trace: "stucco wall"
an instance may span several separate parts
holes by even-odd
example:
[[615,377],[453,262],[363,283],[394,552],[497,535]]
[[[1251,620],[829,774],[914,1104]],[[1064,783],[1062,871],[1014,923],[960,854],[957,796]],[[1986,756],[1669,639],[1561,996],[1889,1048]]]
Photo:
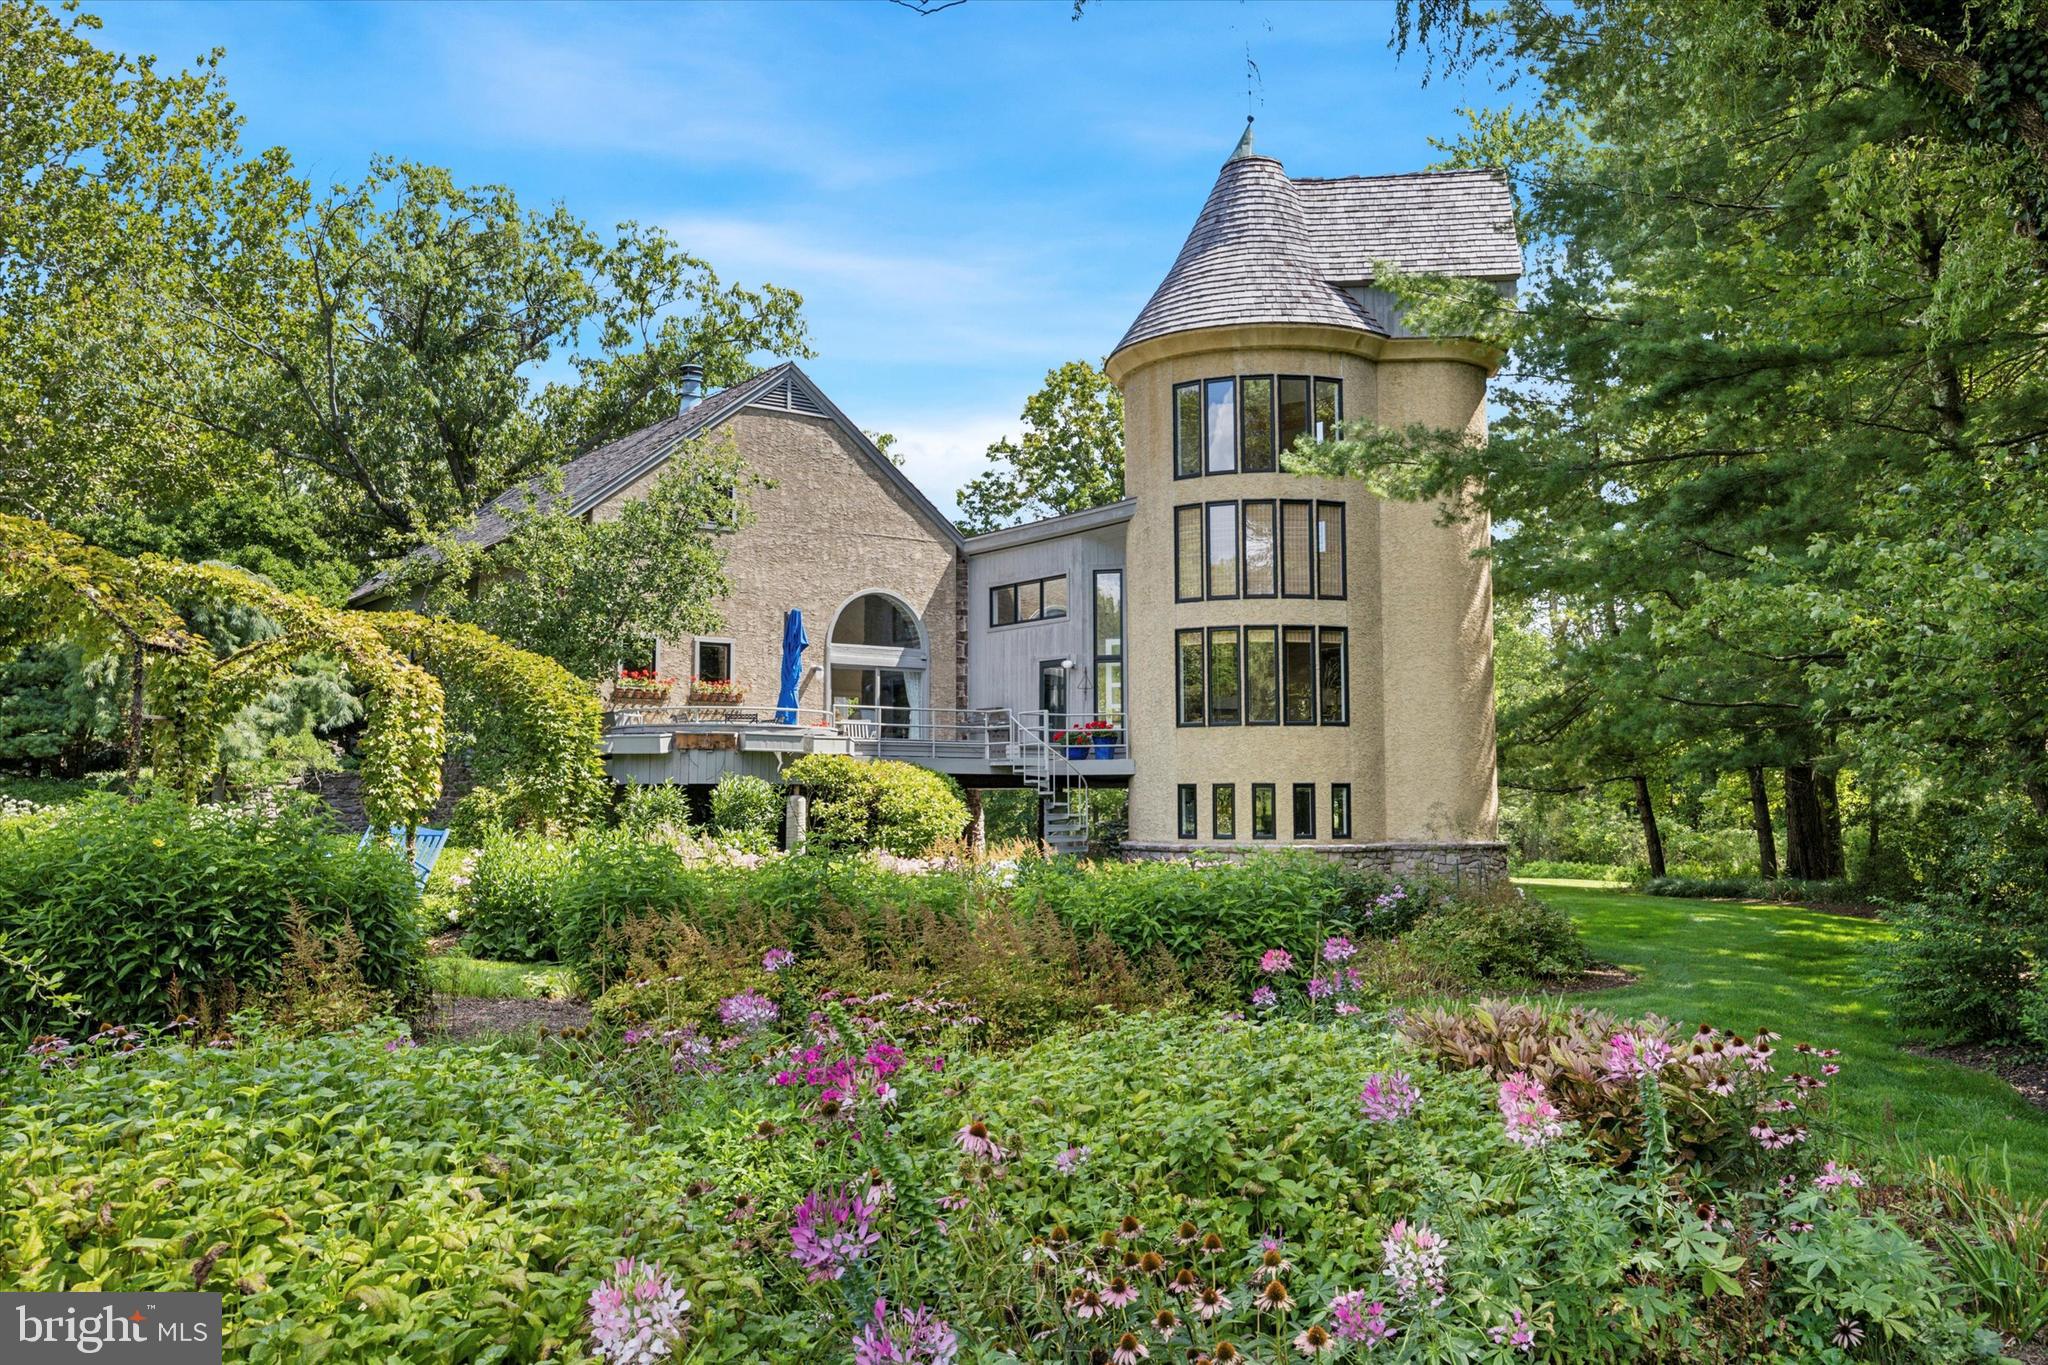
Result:
[[[726,626],[710,636],[734,641],[733,675],[746,684],[748,708],[772,709],[779,684],[784,612],[801,608],[810,640],[799,705],[821,711],[826,708],[827,638],[839,608],[856,595],[877,590],[896,593],[918,614],[928,638],[927,706],[946,708],[964,705],[957,647],[959,595],[964,570],[953,543],[876,470],[830,418],[747,408],[723,425],[750,469],[773,484],[748,496],[753,521],[730,538],[727,567],[734,591],[719,607]],[[660,670],[682,681],[693,671],[690,636],[661,644]],[[661,471],[656,471],[593,509],[597,519],[614,517],[623,503],[644,493]]]
[[[1111,362],[1125,392],[1127,489],[1139,500],[1127,537],[1131,675],[1149,682],[1133,693],[1130,837],[1134,843],[1213,847],[1209,791],[1218,782],[1236,785],[1237,846],[1251,843],[1250,784],[1275,784],[1279,845],[1293,843],[1289,792],[1296,781],[1317,784],[1317,834],[1326,842],[1330,783],[1351,784],[1354,842],[1491,841],[1495,835],[1490,599],[1486,566],[1469,558],[1485,527],[1437,527],[1435,507],[1385,504],[1352,480],[1242,473],[1182,480],[1173,479],[1171,390],[1176,383],[1234,374],[1313,374],[1343,379],[1344,418],[1395,424],[1417,421],[1483,431],[1484,369],[1449,352],[1432,359],[1414,342],[1398,363],[1374,358],[1377,340],[1319,330],[1293,345],[1279,328],[1246,328],[1164,338],[1156,353]],[[1174,631],[1197,626],[1343,626],[1349,631],[1349,725],[1181,727],[1176,724]],[[1344,600],[1248,599],[1175,603],[1173,509],[1184,503],[1265,498],[1316,499],[1345,503],[1347,580]],[[1177,838],[1177,787],[1197,783],[1201,818],[1196,841]]]

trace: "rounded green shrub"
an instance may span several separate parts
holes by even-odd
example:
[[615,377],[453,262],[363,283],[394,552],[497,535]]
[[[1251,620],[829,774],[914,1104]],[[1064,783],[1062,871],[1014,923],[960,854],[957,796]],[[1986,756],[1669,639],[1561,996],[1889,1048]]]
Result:
[[710,795],[711,832],[724,842],[753,851],[764,851],[774,848],[783,810],[783,796],[773,784],[753,775],[730,773],[720,779]]
[[956,784],[948,777],[911,764],[860,759],[844,755],[806,755],[784,769],[785,783],[803,789],[810,798],[810,842],[828,848],[875,848],[906,857],[921,857],[942,841],[959,838],[968,822],[968,810]]
[[[289,948],[287,915],[296,908],[311,931],[329,936],[348,926],[363,949],[357,966],[365,984],[408,1006],[419,998],[422,952],[413,873],[402,855],[381,843],[359,850],[315,801],[288,802],[274,816],[236,815],[192,806],[165,794],[137,802],[106,794],[89,798],[55,821],[14,823],[0,831],[0,933],[13,957],[57,978],[93,1018],[137,1024],[160,1021],[180,1002],[221,1001],[268,988]],[[0,1015],[19,1021],[43,1018],[49,1006],[18,966],[0,966]]]
[[618,809],[618,823],[621,828],[643,835],[658,834],[674,837],[687,837],[693,828],[687,789],[680,786],[663,783],[659,784],[631,784],[626,787]]
[[1573,976],[1584,970],[1588,957],[1577,926],[1567,913],[1504,886],[1492,892],[1474,893],[1449,901],[1421,917],[1400,943],[1408,956],[1428,973],[1461,986],[1524,990],[1546,981]]
[[570,846],[551,838],[490,832],[470,864],[461,913],[465,950],[474,956],[521,962],[541,961],[555,956],[554,923],[557,892],[570,864]]

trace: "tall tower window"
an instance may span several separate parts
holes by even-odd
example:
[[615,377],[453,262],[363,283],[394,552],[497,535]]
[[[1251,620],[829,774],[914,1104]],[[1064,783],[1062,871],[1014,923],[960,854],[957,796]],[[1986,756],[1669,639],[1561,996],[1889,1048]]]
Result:
[[1198,477],[1202,471],[1202,405],[1200,384],[1192,382],[1175,386],[1173,391],[1174,413],[1173,430],[1176,478]]
[[1290,725],[1312,725],[1316,723],[1315,630],[1310,627],[1286,627],[1283,632],[1282,653],[1283,697],[1283,721]]
[[1314,549],[1313,534],[1313,503],[1306,501],[1283,501],[1280,506],[1281,595],[1287,597],[1308,598],[1313,596]]
[[1242,504],[1243,553],[1243,595],[1248,598],[1274,596],[1277,589],[1277,529],[1275,517],[1275,504],[1271,501],[1247,501]]
[[1208,503],[1206,511],[1207,596],[1212,599],[1228,599],[1237,597],[1239,586],[1238,507],[1236,503]]
[[1199,628],[1176,632],[1177,686],[1179,699],[1178,724],[1185,726],[1200,726],[1205,724],[1206,700],[1204,665],[1204,633]]
[[1240,639],[1238,627],[1213,627],[1208,630],[1207,719],[1210,726],[1233,726],[1242,721]]
[[1292,792],[1292,817],[1293,837],[1298,840],[1313,840],[1316,836],[1316,789],[1314,783],[1295,783]]
[[1212,787],[1212,836],[1217,839],[1235,839],[1235,784],[1219,784]]
[[1208,379],[1204,385],[1206,457],[1205,472],[1212,475],[1236,472],[1237,467],[1236,450],[1236,408],[1234,379]]
[[1341,418],[1341,382],[1333,379],[1317,378],[1314,384],[1314,422],[1313,433],[1318,441],[1336,439]]
[[1318,633],[1318,685],[1320,704],[1320,723],[1324,725],[1343,725],[1348,723],[1348,684],[1347,633],[1344,628],[1322,627]]
[[1333,784],[1330,789],[1330,832],[1333,839],[1348,839],[1352,836],[1351,787],[1349,783]]
[[1240,379],[1241,427],[1241,469],[1249,473],[1276,471],[1273,401],[1273,379],[1269,376],[1248,376]]
[[1317,502],[1316,507],[1316,567],[1318,595],[1326,599],[1343,599],[1346,594],[1345,504],[1336,502]]
[[1311,380],[1305,376],[1280,376],[1278,380],[1278,429],[1280,449],[1284,451],[1291,449],[1295,442],[1309,431]]
[[1251,787],[1251,833],[1254,840],[1271,840],[1277,837],[1276,793],[1274,783],[1254,783]]
[[1276,626],[1246,626],[1244,633],[1245,690],[1245,723],[1252,725],[1276,725],[1280,722],[1279,633]]
[[1174,540],[1175,552],[1175,602],[1199,601],[1203,598],[1204,578],[1203,513],[1201,504],[1188,504],[1175,508]]

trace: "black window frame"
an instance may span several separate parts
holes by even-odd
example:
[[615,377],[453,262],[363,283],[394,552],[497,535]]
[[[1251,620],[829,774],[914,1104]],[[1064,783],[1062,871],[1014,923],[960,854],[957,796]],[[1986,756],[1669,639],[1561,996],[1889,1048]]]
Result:
[[[1069,575],[1062,573],[995,585],[988,590],[989,628],[993,630],[1067,619],[1071,614],[1071,593],[1067,593],[1068,605],[1056,613],[1047,613],[1044,609],[1045,585],[1058,581],[1065,585]],[[1037,587],[1040,606],[1038,614],[1029,617],[1021,616],[1022,588]],[[996,602],[1003,593],[1009,593],[1012,606],[1012,620],[997,622]]]
[[[1247,601],[1277,598],[1281,581],[1279,507],[1276,499],[1245,499],[1238,503],[1238,549],[1241,597]],[[1253,592],[1251,582],[1251,565],[1247,549],[1249,542],[1249,520],[1255,508],[1264,508],[1270,516],[1270,559],[1272,586],[1271,591]]]
[[[1242,700],[1241,710],[1245,718],[1243,723],[1248,726],[1277,726],[1281,724],[1282,704],[1280,652],[1281,642],[1281,626],[1269,624],[1243,626],[1243,639],[1240,646],[1243,673]],[[1252,678],[1251,637],[1254,632],[1270,635],[1272,647],[1272,683],[1273,711],[1270,719],[1254,719],[1251,710],[1251,682]]]
[[[1317,706],[1320,694],[1318,664],[1319,659],[1317,630],[1312,625],[1282,625],[1280,637],[1281,712],[1282,724],[1286,726],[1309,727],[1319,723]],[[1309,713],[1306,719],[1293,719],[1289,717],[1288,688],[1291,672],[1287,662],[1288,635],[1289,631],[1305,631],[1308,636],[1308,691]]]
[[[1243,568],[1241,514],[1236,500],[1218,500],[1203,503],[1203,585],[1205,600],[1218,601],[1237,600],[1241,595]],[[1228,509],[1231,536],[1233,565],[1231,591],[1226,594],[1215,591],[1212,534],[1216,511]]]
[[[1235,799],[1236,783],[1231,783],[1211,784],[1211,821],[1212,839],[1236,840]],[[1227,805],[1227,826],[1219,816],[1225,814]]]
[[[1353,836],[1353,814],[1351,806],[1351,783],[1332,783],[1330,787],[1330,820],[1332,840],[1350,840]],[[1341,806],[1338,793],[1342,793]]]
[[1304,424],[1298,436],[1313,435],[1315,382],[1317,376],[1306,374],[1275,374],[1273,390],[1273,420],[1277,459],[1284,459],[1285,454],[1292,448],[1293,442],[1286,439],[1282,420],[1283,404],[1282,387],[1290,381],[1299,381],[1305,386],[1304,399]]
[[[1238,446],[1238,396],[1236,375],[1203,378],[1199,381],[1202,404],[1203,452],[1202,469],[1204,477],[1216,477],[1241,473]],[[1231,394],[1230,437],[1230,466],[1226,469],[1211,469],[1209,465],[1211,410],[1209,390],[1214,385],[1229,385]]]
[[[1348,506],[1342,501],[1317,500],[1311,513],[1311,549],[1313,564],[1312,575],[1316,597],[1323,600],[1345,600],[1348,592]],[[1333,593],[1323,571],[1323,557],[1319,544],[1322,536],[1323,518],[1327,509],[1335,512],[1335,546],[1337,585]]]
[[1334,398],[1332,419],[1338,429],[1328,433],[1318,439],[1334,439],[1343,422],[1343,379],[1317,376],[1312,379],[1310,397],[1309,432],[1315,436],[1317,399],[1319,391],[1326,385],[1334,390]]
[[1199,786],[1194,783],[1180,783],[1177,787],[1177,834],[1180,839],[1195,839],[1199,837]]
[[[1267,374],[1236,375],[1236,409],[1237,443],[1235,473],[1276,473],[1280,471],[1278,432],[1277,384],[1274,376]],[[1246,414],[1250,409],[1245,399],[1246,382],[1262,382],[1266,387],[1266,414],[1268,446],[1265,456],[1268,462],[1264,467],[1254,469],[1248,464],[1245,438]]]
[[[1315,632],[1314,647],[1317,724],[1322,726],[1343,727],[1349,724],[1350,679],[1349,672],[1348,627],[1318,626]],[[1342,705],[1342,717],[1334,720],[1329,718],[1323,688],[1322,666],[1326,637],[1336,636],[1339,672],[1338,699]]]
[[1205,599],[1199,594],[1193,596],[1183,595],[1181,575],[1184,540],[1183,514],[1193,512],[1196,521],[1195,538],[1198,566],[1197,587],[1205,589],[1207,576],[1206,533],[1206,517],[1205,504],[1199,502],[1188,504],[1177,504],[1174,509],[1174,590],[1176,603],[1198,602]]
[[[1249,811],[1251,830],[1251,838],[1255,841],[1274,841],[1278,839],[1277,800],[1276,783],[1267,782],[1261,783],[1251,783],[1251,790]],[[1264,832],[1261,832],[1261,797],[1263,793],[1265,804],[1265,817]]]
[[[1313,841],[1317,838],[1316,799],[1316,784],[1312,782],[1295,782],[1292,787],[1292,839]],[[1307,819],[1304,825],[1304,811]]]
[[[1207,702],[1206,667],[1207,655],[1205,632],[1200,628],[1183,628],[1175,631],[1174,656],[1176,699],[1176,723],[1179,728],[1206,728]],[[1200,682],[1199,705],[1195,708],[1199,717],[1194,720],[1187,719],[1188,708],[1187,704],[1186,639],[1191,636],[1196,640],[1196,660],[1204,672]]]
[[[1170,411],[1173,476],[1175,480],[1203,478],[1206,464],[1206,445],[1205,438],[1206,412],[1202,379],[1173,385]],[[1183,390],[1193,390],[1196,403],[1194,469],[1190,472],[1182,472],[1182,433],[1180,417],[1180,396]]]
[[[1289,600],[1314,600],[1316,591],[1315,580],[1316,557],[1315,536],[1315,501],[1311,499],[1280,499],[1276,513],[1276,579],[1280,597]],[[1306,557],[1308,580],[1305,591],[1289,591],[1287,579],[1288,546],[1287,521],[1287,510],[1290,506],[1307,508],[1306,534],[1307,538]]]
[[[1205,682],[1205,717],[1208,728],[1225,728],[1243,724],[1244,704],[1244,665],[1241,627],[1231,625],[1206,627],[1204,644]],[[1215,652],[1218,639],[1228,636],[1236,666],[1232,677],[1235,718],[1219,719],[1217,701],[1217,674]]]
[[[1105,718],[1111,714],[1103,705],[1101,682],[1104,664],[1115,663],[1119,670],[1119,704],[1113,714],[1120,723],[1128,716],[1129,683],[1127,638],[1128,618],[1124,588],[1124,569],[1093,569],[1090,579],[1090,633],[1092,660],[1093,707],[1098,718]],[[1106,575],[1118,579],[1116,591],[1118,627],[1115,653],[1105,652],[1101,622],[1102,580]]]

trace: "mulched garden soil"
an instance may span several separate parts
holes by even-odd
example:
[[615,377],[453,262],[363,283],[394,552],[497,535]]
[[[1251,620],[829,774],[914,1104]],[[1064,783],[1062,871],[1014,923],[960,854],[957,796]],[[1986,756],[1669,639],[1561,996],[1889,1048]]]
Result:
[[2048,1059],[2035,1050],[1986,1044],[1961,1044],[1933,1047],[1910,1047],[1906,1050],[1920,1055],[1946,1060],[1994,1074],[2011,1085],[2034,1107],[2048,1112]]
[[1637,974],[1611,963],[1598,963],[1590,966],[1578,976],[1558,979],[1545,983],[1542,989],[1542,994],[1577,994],[1619,989],[1635,984],[1639,979]]
[[426,1033],[459,1039],[494,1033],[506,1034],[524,1032],[537,1026],[551,1031],[588,1026],[592,1017],[589,1005],[584,1002],[436,995],[435,1013]]

